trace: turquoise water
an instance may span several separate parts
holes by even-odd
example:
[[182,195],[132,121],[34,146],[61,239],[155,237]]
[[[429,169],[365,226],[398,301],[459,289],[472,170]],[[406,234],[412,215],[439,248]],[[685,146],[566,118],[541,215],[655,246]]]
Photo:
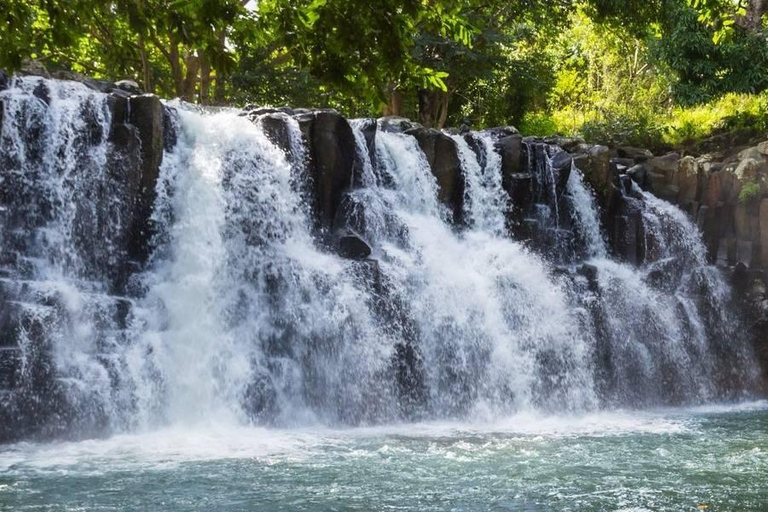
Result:
[[237,511],[502,510],[705,510],[710,511],[768,510],[768,402],[644,412],[614,412],[575,417],[550,417],[520,415],[492,425],[422,424],[342,430],[281,430],[213,425],[170,429],[98,440],[36,444],[23,443],[0,448],[0,510],[17,511]]

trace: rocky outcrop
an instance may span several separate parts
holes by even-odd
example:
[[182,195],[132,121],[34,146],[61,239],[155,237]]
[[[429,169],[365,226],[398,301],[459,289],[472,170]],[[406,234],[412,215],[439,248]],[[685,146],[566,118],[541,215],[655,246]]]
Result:
[[[701,228],[711,261],[723,266],[742,264],[750,268],[768,268],[768,170],[768,140],[755,146],[736,148],[730,151],[696,156],[671,153],[655,156],[640,148],[617,148],[613,150],[604,146],[578,146],[571,149],[577,164],[597,192],[604,206],[613,209],[606,220],[609,225],[614,219],[616,194],[619,176],[627,176],[641,188],[677,205],[691,217]],[[618,214],[621,220],[625,214]]]
[[465,182],[461,167],[461,163],[458,153],[458,149],[454,140],[444,133],[434,129],[414,128],[405,132],[415,137],[426,157],[432,171],[437,180],[438,188],[438,199],[450,210],[454,222],[458,224],[462,222],[464,199]]
[[348,122],[338,112],[331,110],[320,110],[298,115],[297,119],[306,142],[308,155],[307,175],[311,189],[313,207],[318,228],[325,231],[330,230],[343,194],[352,184],[356,149],[353,132]]
[[150,219],[155,199],[155,190],[164,149],[164,133],[163,106],[157,96],[148,94],[129,97],[128,101],[130,107],[129,124],[135,126],[140,143],[140,164],[139,173],[140,177],[137,191],[132,229],[131,244],[128,249],[130,258],[140,261],[145,261],[149,255],[149,241],[153,233],[150,223]]
[[364,259],[370,256],[372,251],[368,243],[357,233],[351,230],[347,230],[346,232],[340,233],[337,243],[338,252],[340,256],[351,259]]
[[[66,294],[49,284],[35,262],[54,258],[72,277],[90,290],[89,312],[106,322],[124,325],[128,312],[129,281],[148,259],[153,229],[151,217],[163,152],[174,144],[168,132],[173,114],[155,95],[135,95],[106,82],[82,81],[86,87],[100,91],[96,96],[79,86],[65,86],[79,101],[72,144],[60,147],[45,146],[42,135],[53,130],[68,130],[68,125],[42,124],[36,111],[57,109],[56,122],[73,123],[67,114],[74,103],[56,103],[51,82],[29,77],[27,85],[39,102],[22,94],[1,99],[35,106],[11,111],[12,119],[0,119],[6,135],[26,150],[28,158],[21,163],[12,151],[0,154],[0,248],[0,330],[0,441],[19,437],[50,436],[74,426],[82,433],[103,429],[104,417],[97,411],[77,414],[78,404],[67,403],[66,383],[53,373],[52,352],[57,337],[77,337]],[[46,229],[69,237],[63,247],[45,240]],[[66,184],[49,179],[60,168],[71,172]],[[68,208],[54,203],[56,199],[63,201]],[[27,126],[30,130],[16,130],[15,126]]]

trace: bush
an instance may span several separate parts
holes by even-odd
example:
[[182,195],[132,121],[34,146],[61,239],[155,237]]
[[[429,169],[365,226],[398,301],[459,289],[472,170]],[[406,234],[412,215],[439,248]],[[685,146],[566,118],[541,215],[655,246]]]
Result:
[[739,203],[744,205],[753,204],[759,200],[761,196],[761,188],[759,183],[755,182],[749,182],[743,185],[741,192],[739,194]]
[[590,142],[612,145],[627,145],[644,147],[654,150],[664,145],[664,128],[659,122],[653,112],[643,111],[628,112],[621,110],[603,112],[600,116],[592,120],[585,122],[579,131],[584,138]]
[[543,136],[556,134],[560,133],[558,125],[550,115],[543,112],[530,112],[525,114],[519,129],[522,134],[528,136]]

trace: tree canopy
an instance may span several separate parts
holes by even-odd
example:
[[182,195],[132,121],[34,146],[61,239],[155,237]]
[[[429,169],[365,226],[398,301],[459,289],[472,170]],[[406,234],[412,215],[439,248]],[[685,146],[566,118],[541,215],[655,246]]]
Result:
[[569,125],[588,130],[592,121],[610,122],[610,115],[625,116],[637,105],[669,108],[714,101],[730,93],[758,94],[768,89],[768,45],[764,23],[768,14],[768,0],[376,0],[6,0],[0,4],[0,67],[18,71],[29,59],[42,62],[48,69],[60,69],[100,78],[132,78],[146,90],[205,104],[250,103],[334,107],[349,115],[408,115],[429,126],[526,123],[540,130]]

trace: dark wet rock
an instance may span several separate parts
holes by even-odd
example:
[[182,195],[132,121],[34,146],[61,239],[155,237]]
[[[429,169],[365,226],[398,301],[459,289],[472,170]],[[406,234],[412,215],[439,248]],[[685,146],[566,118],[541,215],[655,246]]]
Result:
[[664,199],[675,201],[679,193],[678,171],[678,163],[680,159],[680,155],[676,153],[669,153],[667,155],[651,158],[644,163],[646,169],[651,191],[656,195]]
[[263,113],[256,117],[255,121],[261,125],[264,133],[271,142],[279,147],[284,153],[290,157],[291,153],[291,140],[288,122],[288,117],[282,113],[275,110],[273,112]]
[[573,163],[573,158],[569,153],[562,151],[555,154],[552,159],[552,165],[553,169],[557,174],[557,189],[560,194],[565,191],[572,167]]
[[33,95],[38,98],[47,105],[49,105],[51,100],[50,95],[50,91],[44,81],[40,81],[33,91]]
[[129,110],[128,97],[118,95],[111,93],[108,97],[108,104],[111,114],[111,118],[113,125],[117,124],[130,122],[129,115]]
[[[378,125],[377,120],[371,118],[357,120],[358,126],[365,140],[365,148],[367,151],[374,174],[378,173],[377,172],[376,145],[376,137]],[[359,187],[364,185],[362,178],[364,162],[364,155],[360,155],[356,150],[355,158],[353,182],[353,186]]]
[[519,135],[519,131],[516,127],[512,126],[503,126],[497,127],[488,128],[482,131],[489,134],[497,140],[508,136],[515,135]]
[[522,171],[522,137],[518,134],[512,134],[503,137],[496,141],[495,147],[501,156],[502,164],[502,183],[504,187],[511,196],[512,193],[512,187],[516,182],[514,176]]
[[153,231],[150,220],[156,194],[155,187],[159,174],[160,165],[162,161],[164,148],[164,119],[163,106],[158,97],[150,94],[130,98],[130,124],[136,127],[140,143],[141,161],[139,184],[136,199],[131,243],[128,248],[129,258],[139,261],[146,261],[149,255],[149,244]]
[[577,274],[583,276],[586,280],[588,289],[594,293],[599,292],[599,271],[596,266],[591,264],[585,263],[578,267]]
[[163,106],[163,127],[164,149],[166,151],[171,151],[176,145],[178,141],[178,136],[179,124],[178,113],[176,109],[171,107]]
[[388,116],[377,119],[378,129],[384,132],[395,133],[403,133],[409,130],[423,127],[418,123],[414,122],[407,118],[394,116]]
[[630,159],[634,161],[634,163],[640,163],[644,162],[653,157],[653,153],[649,150],[646,149],[628,146],[621,146],[616,149],[617,153],[620,158],[625,158]]
[[83,78],[82,82],[84,85],[91,89],[99,92],[106,93],[112,92],[115,88],[115,84],[109,81],[92,79],[88,78]]
[[354,134],[347,120],[334,110],[327,109],[299,114],[295,116],[307,144],[308,152],[308,175],[311,197],[315,214],[316,227],[322,230],[329,230],[332,226],[342,197],[352,184],[356,147]]
[[551,136],[541,139],[544,143],[561,147],[564,151],[570,152],[574,150],[579,146],[585,143],[584,139],[580,137]]
[[369,244],[357,233],[351,230],[347,230],[338,235],[337,247],[339,255],[345,258],[354,259],[365,259],[371,255],[372,250]]
[[416,128],[406,132],[415,137],[426,157],[431,169],[437,180],[438,186],[438,198],[451,212],[453,221],[459,225],[462,221],[464,198],[465,182],[461,167],[461,163],[455,141],[445,134],[435,129]]
[[4,69],[0,69],[0,91],[6,90],[9,85],[10,79],[10,78]]
[[133,95],[139,95],[143,93],[143,92],[139,86],[135,81],[131,80],[122,80],[114,83],[114,88],[120,90],[127,92]]
[[626,174],[636,183],[644,190],[647,190],[650,185],[648,180],[647,171],[644,165],[639,164],[627,169]]
[[610,192],[611,179],[610,164],[611,155],[609,147],[597,145],[589,148],[585,156],[578,157],[579,167],[583,172],[586,180],[601,197],[605,200]]

